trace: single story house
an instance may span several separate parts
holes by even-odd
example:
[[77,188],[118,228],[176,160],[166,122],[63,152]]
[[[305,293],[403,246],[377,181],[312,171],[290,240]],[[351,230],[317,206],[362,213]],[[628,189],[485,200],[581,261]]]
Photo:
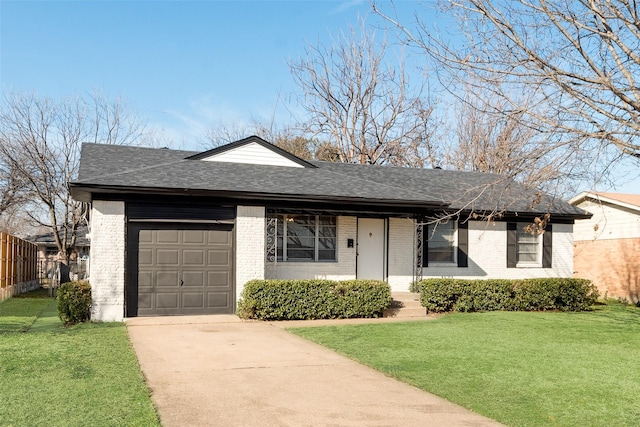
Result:
[[[590,215],[562,201],[535,192],[501,176],[473,172],[305,161],[259,138],[254,136],[204,152],[197,152],[85,143],[82,148],[79,175],[71,187],[74,199],[91,203],[93,320],[108,321],[139,316],[233,313],[244,284],[251,279],[276,278],[380,279],[388,281],[394,291],[406,291],[412,281],[427,277],[504,278],[571,277],[573,272],[573,221]],[[535,236],[525,231],[525,227],[548,212],[551,216],[544,233]],[[434,222],[446,214],[450,218]]]
[[640,194],[626,194],[603,192],[583,192],[569,200],[569,203],[594,215],[589,219],[576,221],[574,233],[574,264],[575,276],[590,279],[599,289],[603,296],[627,299],[632,302],[640,302]]
[[[38,273],[40,281],[53,278],[56,269],[60,260],[59,251],[52,231],[29,236],[24,239],[37,245],[38,267]],[[81,279],[88,279],[88,271],[90,248],[90,243],[87,225],[80,225],[76,233],[76,239],[70,259],[70,272],[72,280]]]

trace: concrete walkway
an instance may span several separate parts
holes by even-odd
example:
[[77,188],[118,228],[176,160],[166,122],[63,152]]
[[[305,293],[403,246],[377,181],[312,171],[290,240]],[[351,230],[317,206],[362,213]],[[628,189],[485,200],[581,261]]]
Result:
[[393,379],[285,331],[282,327],[294,325],[290,323],[244,322],[234,316],[195,316],[191,317],[136,318],[127,320],[128,331],[164,426],[444,426],[495,426],[499,424],[435,396]]

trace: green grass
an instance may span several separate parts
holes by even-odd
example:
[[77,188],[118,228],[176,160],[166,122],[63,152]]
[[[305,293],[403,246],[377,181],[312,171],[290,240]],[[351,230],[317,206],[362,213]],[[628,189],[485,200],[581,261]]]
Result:
[[492,312],[468,314],[451,314],[434,321],[304,328],[290,329],[294,333],[321,344],[394,377],[511,426],[640,426],[640,309],[616,304],[598,307],[594,312],[568,313]]
[[55,300],[41,296],[36,298],[12,298],[0,304],[0,404],[0,426],[160,426],[159,421],[123,323],[85,324],[64,328],[58,318]]

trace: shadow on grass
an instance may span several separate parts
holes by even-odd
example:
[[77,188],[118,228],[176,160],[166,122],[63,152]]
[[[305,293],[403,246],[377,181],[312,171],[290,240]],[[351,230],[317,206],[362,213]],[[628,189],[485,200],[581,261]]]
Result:
[[57,312],[57,303],[55,299],[51,298],[46,295],[46,290],[36,290],[17,297],[13,297],[0,303],[0,333],[14,333],[37,332],[54,331],[63,328],[62,323],[58,317]]

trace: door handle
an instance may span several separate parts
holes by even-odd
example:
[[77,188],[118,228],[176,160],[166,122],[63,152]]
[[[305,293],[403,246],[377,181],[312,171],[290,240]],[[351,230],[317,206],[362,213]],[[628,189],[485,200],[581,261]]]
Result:
[[182,279],[180,279],[180,287],[182,287],[184,283]]

